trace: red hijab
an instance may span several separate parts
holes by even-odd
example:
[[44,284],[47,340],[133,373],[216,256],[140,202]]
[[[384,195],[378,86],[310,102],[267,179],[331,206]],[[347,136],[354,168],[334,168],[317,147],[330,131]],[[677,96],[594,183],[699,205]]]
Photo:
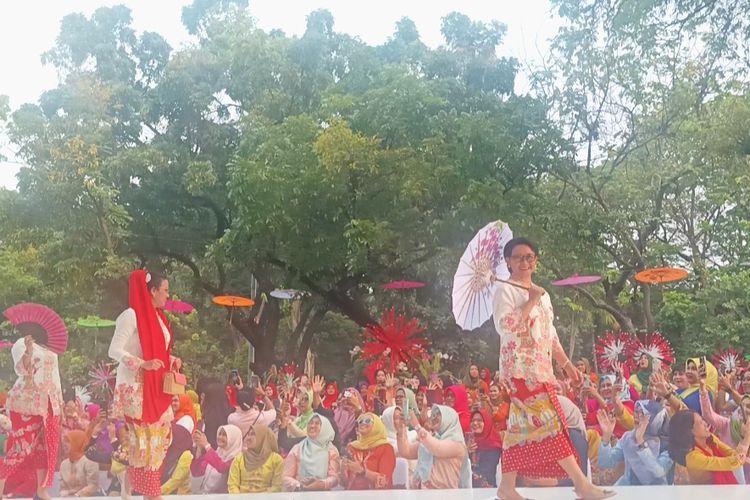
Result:
[[265,388],[270,388],[272,392],[272,394],[270,398],[273,402],[279,399],[278,390],[276,384],[272,383],[268,383]]
[[477,445],[477,450],[498,449],[502,449],[502,441],[500,436],[489,413],[483,409],[472,413],[472,419],[474,414],[480,414],[484,423],[484,427],[481,434],[474,434],[474,439]]
[[[339,394],[339,390],[336,382],[331,382],[326,385],[324,391],[322,402],[323,407],[327,409],[331,409],[333,404],[338,400]],[[334,390],[334,394],[329,394],[328,391],[332,386]]]
[[[165,373],[169,370],[170,360],[169,352],[171,348],[173,337],[170,325],[163,312],[155,308],[147,284],[147,272],[143,270],[136,270],[131,273],[129,280],[129,307],[135,310],[138,333],[144,360],[160,359],[165,366],[159,370],[143,370],[143,389],[142,422],[148,424],[158,422],[171,403],[172,396],[163,392],[163,382]],[[166,345],[162,329],[158,318],[160,318],[170,333],[170,345]]]
[[454,395],[455,401],[453,408],[457,412],[462,429],[464,433],[471,431],[470,424],[471,416],[468,401],[468,397],[465,386],[459,385],[454,385],[449,387],[445,391],[445,393],[450,392]]

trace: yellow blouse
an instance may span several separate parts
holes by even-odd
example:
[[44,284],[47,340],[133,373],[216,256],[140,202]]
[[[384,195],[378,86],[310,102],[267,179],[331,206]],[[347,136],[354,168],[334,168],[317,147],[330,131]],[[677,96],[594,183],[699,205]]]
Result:
[[230,468],[228,479],[228,494],[239,493],[280,492],[282,487],[282,478],[284,462],[281,456],[277,453],[272,453],[264,464],[259,468],[252,471],[247,471],[245,465],[244,456],[241,452],[234,460]]
[[733,471],[742,467],[743,463],[735,450],[719,440],[716,436],[713,436],[714,442],[726,457],[707,456],[699,450],[695,448],[686,455],[686,464],[691,484],[712,484],[712,472],[725,471]]
[[173,473],[169,480],[162,485],[162,495],[178,494],[179,495],[187,495],[191,494],[191,479],[190,468],[193,458],[193,457],[190,451],[185,451],[180,457]]

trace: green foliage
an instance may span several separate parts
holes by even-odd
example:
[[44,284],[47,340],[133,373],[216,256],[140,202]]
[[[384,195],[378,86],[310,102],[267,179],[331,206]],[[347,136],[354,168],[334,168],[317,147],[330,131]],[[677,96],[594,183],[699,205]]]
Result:
[[[540,283],[575,273],[604,275],[602,284],[579,290],[551,290],[563,343],[587,354],[596,332],[617,326],[630,330],[663,327],[682,354],[746,340],[744,274],[733,272],[735,263],[750,260],[746,239],[750,217],[750,99],[746,65],[735,56],[747,43],[747,5],[737,0],[714,1],[697,10],[684,0],[644,1],[613,10],[605,0],[555,0],[563,21],[545,70],[532,73],[533,91],[520,96],[514,89],[520,61],[495,56],[507,27],[451,13],[442,20],[443,47],[425,47],[412,20],[400,19],[389,41],[376,48],[335,30],[333,15],[323,10],[311,12],[302,37],[262,31],[254,22],[246,0],[196,0],[183,9],[182,21],[197,43],[174,51],[157,33],[137,33],[127,7],[100,7],[89,17],[76,13],[64,17],[56,44],[43,57],[63,78],[58,86],[8,115],[7,99],[0,99],[0,119],[26,167],[20,171],[18,192],[0,191],[0,303],[34,300],[54,307],[73,327],[76,318],[92,314],[113,319],[125,306],[125,276],[141,264],[168,272],[173,292],[197,306],[198,314],[175,318],[176,353],[184,358],[190,378],[247,366],[246,341],[255,346],[255,370],[281,360],[302,361],[309,347],[318,354],[320,371],[329,377],[357,378],[348,354],[364,326],[395,304],[421,320],[435,349],[453,355],[447,367],[460,372],[470,361],[495,366],[497,337],[490,323],[471,335],[459,332],[450,315],[451,280],[459,257],[476,230],[499,217],[541,244]],[[110,331],[95,334],[71,328],[71,351],[61,361],[66,378],[81,382],[95,357],[102,357]],[[677,286],[644,287],[632,278],[637,271],[654,265],[677,265],[690,270],[690,280]],[[210,304],[211,295],[248,294],[260,302],[252,310],[224,310]],[[420,279],[430,286],[411,294],[389,295],[378,286],[394,279]],[[275,288],[299,288],[311,294],[292,306],[267,297]]]

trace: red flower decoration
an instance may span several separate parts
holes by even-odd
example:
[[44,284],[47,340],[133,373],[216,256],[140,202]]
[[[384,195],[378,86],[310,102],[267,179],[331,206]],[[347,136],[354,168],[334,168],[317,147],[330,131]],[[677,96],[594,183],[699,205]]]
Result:
[[410,366],[415,366],[424,353],[427,340],[421,335],[424,330],[419,324],[418,320],[414,318],[408,319],[402,315],[396,315],[394,310],[390,309],[384,312],[379,324],[368,326],[363,332],[364,342],[362,346],[362,360],[384,360],[382,367],[393,373],[397,370],[399,364],[403,362]]

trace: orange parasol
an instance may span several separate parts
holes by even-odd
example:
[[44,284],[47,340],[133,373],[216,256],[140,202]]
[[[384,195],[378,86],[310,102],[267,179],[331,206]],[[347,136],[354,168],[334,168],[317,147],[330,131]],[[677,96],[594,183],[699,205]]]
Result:
[[215,304],[223,306],[232,307],[251,307],[255,305],[255,301],[249,298],[238,296],[226,295],[224,296],[214,296],[212,300]]
[[673,282],[682,280],[688,276],[688,272],[686,270],[678,268],[663,267],[661,268],[651,268],[638,272],[635,276],[636,281],[645,284],[653,285]]

